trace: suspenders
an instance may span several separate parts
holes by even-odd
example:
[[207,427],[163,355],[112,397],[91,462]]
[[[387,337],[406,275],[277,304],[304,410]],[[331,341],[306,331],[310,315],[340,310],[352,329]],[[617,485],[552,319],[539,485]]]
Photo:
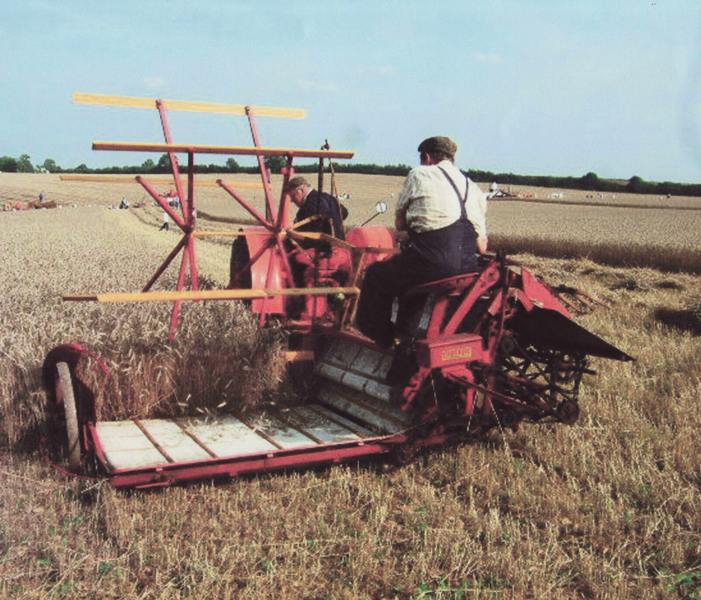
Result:
[[456,193],[461,210],[460,220],[467,220],[466,205],[469,189],[469,183],[466,178],[466,190],[464,200],[461,196],[458,189],[456,184],[448,174],[442,167],[438,166],[438,167],[451,185]]

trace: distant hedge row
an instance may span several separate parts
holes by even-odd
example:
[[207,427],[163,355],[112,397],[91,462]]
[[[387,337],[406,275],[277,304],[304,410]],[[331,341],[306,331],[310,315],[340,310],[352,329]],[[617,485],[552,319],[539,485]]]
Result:
[[[640,176],[634,176],[627,180],[600,179],[596,173],[590,172],[581,177],[565,177],[522,175],[511,173],[496,173],[489,171],[470,169],[463,172],[476,182],[497,182],[501,185],[508,184],[533,186],[551,188],[576,189],[601,192],[653,194],[668,195],[701,196],[701,184],[689,184],[666,181],[662,182],[645,181]],[[67,172],[109,174],[138,174],[167,173],[171,172],[170,161],[167,154],[162,154],[156,163],[150,158],[140,165],[116,166],[93,169],[83,163],[74,168],[63,169],[52,159],[45,159],[42,169],[51,172]],[[363,164],[334,164],[335,171],[341,173],[405,176],[411,167],[403,164],[391,165]],[[196,173],[258,173],[258,166],[247,167],[239,165],[234,158],[229,158],[224,165],[218,164],[200,164],[195,166]],[[29,155],[23,154],[17,159],[6,156],[0,157],[0,171],[11,172],[32,172],[39,169],[32,166]],[[266,164],[273,173],[279,173],[286,161],[283,157],[276,156],[266,158]],[[295,171],[299,173],[315,173],[319,169],[317,164],[295,165]]]
[[465,173],[476,182],[497,182],[502,185],[507,184],[523,185],[552,188],[577,189],[592,191],[623,193],[657,194],[668,195],[701,196],[701,184],[686,184],[666,181],[662,182],[645,181],[640,176],[634,176],[627,180],[621,181],[606,179],[601,179],[592,171],[579,178],[574,177],[534,176],[506,173],[494,173],[489,171],[469,170]]

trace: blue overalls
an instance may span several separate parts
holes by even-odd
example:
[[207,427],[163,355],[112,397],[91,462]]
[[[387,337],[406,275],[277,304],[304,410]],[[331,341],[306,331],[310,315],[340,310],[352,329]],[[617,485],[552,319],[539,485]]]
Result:
[[356,316],[356,323],[361,332],[375,341],[381,346],[387,347],[392,344],[394,332],[391,317],[393,298],[402,295],[412,287],[427,282],[453,276],[464,272],[477,270],[475,229],[467,218],[465,206],[467,190],[463,201],[455,184],[445,171],[439,167],[454,188],[461,207],[461,216],[457,221],[443,228],[419,233],[409,230],[409,243],[400,253],[387,260],[374,263],[366,270]]

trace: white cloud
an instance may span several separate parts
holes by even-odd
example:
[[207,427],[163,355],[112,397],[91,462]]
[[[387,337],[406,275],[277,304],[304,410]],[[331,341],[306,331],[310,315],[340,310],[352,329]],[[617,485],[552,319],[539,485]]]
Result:
[[479,52],[474,52],[470,54],[470,59],[476,62],[490,64],[501,64],[503,61],[501,55],[497,53]]
[[146,76],[142,78],[143,85],[148,89],[152,91],[160,91],[164,89],[166,82],[164,77],[158,76]]
[[375,66],[362,66],[358,68],[358,74],[361,76],[376,76],[383,77],[393,75],[396,73],[396,69],[394,67],[387,65],[379,65]]
[[297,80],[298,87],[303,90],[320,93],[336,93],[339,91],[338,87],[335,83],[309,80],[304,79]]

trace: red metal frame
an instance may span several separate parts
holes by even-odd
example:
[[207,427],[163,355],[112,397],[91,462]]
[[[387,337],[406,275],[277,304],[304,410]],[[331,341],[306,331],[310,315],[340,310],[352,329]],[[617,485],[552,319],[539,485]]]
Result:
[[[148,99],[79,94],[79,102],[121,105],[147,109],[152,102],[158,113],[165,143],[93,142],[93,150],[106,150],[166,152],[170,160],[173,183],[180,200],[180,212],[174,210],[163,195],[144,177],[139,176],[135,179],[182,231],[182,237],[143,287],[142,292],[148,292],[182,251],[175,293],[200,289],[196,242],[196,204],[194,180],[195,170],[194,157],[195,153],[236,154],[256,156],[265,198],[265,216],[231,186],[219,178],[216,183],[249,214],[266,233],[267,238],[263,244],[251,244],[249,259],[239,272],[250,270],[258,286],[269,290],[303,287],[312,279],[306,271],[302,283],[294,281],[298,270],[293,270],[292,256],[299,254],[301,241],[308,237],[330,245],[336,250],[339,245],[347,250],[340,261],[341,254],[334,251],[332,259],[323,261],[325,272],[312,278],[323,286],[335,287],[332,272],[345,272],[344,278],[357,281],[357,272],[365,265],[394,250],[389,247],[358,248],[330,236],[315,238],[312,234],[295,231],[290,212],[291,197],[284,190],[294,173],[294,157],[312,157],[320,159],[320,169],[325,158],[350,158],[354,154],[349,151],[331,151],[326,143],[320,150],[263,147],[255,113],[276,117],[269,107],[242,107],[249,125],[254,147],[190,145],[174,143],[169,121],[168,104],[172,103],[173,110],[192,110],[192,103]],[[295,330],[307,330],[316,323],[336,318],[325,299],[323,289],[309,290],[303,314],[293,318],[285,311],[288,306],[293,315],[300,305],[269,294],[253,301],[253,310],[258,313],[260,323],[264,325],[269,315],[283,315]],[[285,156],[286,162],[282,169],[283,185],[277,207],[273,201],[270,174],[265,165],[264,156]],[[186,298],[174,296],[168,336],[171,342],[176,335],[182,304],[186,300],[198,301],[203,298]],[[188,160],[187,171],[188,187],[186,191],[176,153],[187,152]],[[319,253],[312,249],[302,253],[311,258],[308,266],[303,258],[299,268],[317,268]],[[246,229],[242,234],[248,244],[257,234],[256,227]],[[95,297],[74,295],[63,298],[74,300],[89,300]],[[392,235],[369,237],[385,240]],[[353,314],[348,309],[342,320]],[[263,278],[258,274],[262,269],[266,270]],[[216,109],[220,106],[208,106],[207,110]],[[236,274],[232,273],[231,281],[236,281]],[[220,232],[230,236],[233,232]],[[231,114],[242,114],[236,110]]]
[[[412,449],[439,445],[464,438],[474,417],[485,430],[500,423],[496,410],[509,419],[507,425],[514,426],[524,419],[539,420],[545,417],[557,418],[560,413],[538,396],[537,390],[550,387],[509,372],[500,373],[502,378],[535,389],[537,393],[516,394],[497,385],[496,372],[498,346],[508,331],[506,324],[514,315],[535,312],[546,306],[548,311],[566,318],[568,313],[549,289],[526,270],[514,271],[501,258],[495,258],[479,273],[466,274],[416,287],[408,293],[434,298],[424,307],[430,307],[426,336],[416,341],[415,356],[418,368],[401,390],[402,410],[415,410],[416,415],[411,427],[395,433],[329,444],[311,444],[291,449],[277,449],[195,461],[178,461],[157,466],[125,469],[112,469],[105,455],[94,416],[83,424],[83,446],[87,453],[95,455],[115,487],[158,487],[195,479],[218,477],[234,477],[241,474],[336,463],[361,457],[384,454],[400,447]],[[417,406],[419,395],[436,378],[459,385],[460,406],[447,410],[437,401],[426,403],[426,395]],[[379,350],[371,341],[347,330],[340,329],[327,329],[322,335],[342,338]],[[86,348],[69,346],[69,358],[75,363]],[[57,356],[67,355],[57,349],[45,370],[49,374]],[[273,242],[263,229],[262,249]],[[271,259],[265,269],[261,269],[258,276],[269,278]],[[464,331],[465,317],[470,314],[470,331]],[[183,279],[188,266],[186,258],[180,272]],[[619,360],[630,360],[627,355],[620,353]],[[483,403],[477,406],[478,393]]]
[[[196,221],[196,207],[194,178],[195,170],[194,151],[189,148],[187,171],[188,186],[186,194],[177,156],[173,150],[168,151],[174,185],[180,200],[181,214],[177,213],[168,203],[167,198],[163,196],[143,176],[137,176],[136,180],[182,231],[183,236],[146,284],[141,291],[148,292],[182,250],[182,253],[176,291],[188,290],[187,281],[189,275],[189,289],[199,290],[199,274],[195,239]],[[270,174],[265,164],[264,155],[256,155],[264,192],[266,212],[265,217],[240,194],[221,179],[216,182],[263,227],[270,232],[271,239],[249,262],[248,268],[252,268],[261,257],[267,254],[267,273],[263,287],[270,288],[273,284],[275,270],[282,270],[285,283],[289,286],[294,286],[290,265],[282,242],[291,224],[289,214],[289,195],[282,192],[277,212],[273,201]],[[173,144],[166,102],[159,99],[154,102],[158,112],[165,143]],[[255,302],[262,325],[269,313],[268,306],[272,304],[274,313],[280,313],[280,300],[266,298]],[[260,136],[253,107],[247,106],[245,110],[254,146],[261,147]],[[176,300],[173,304],[169,329],[169,340],[173,340],[176,334],[183,300]],[[294,174],[293,155],[288,153],[284,176],[283,186]]]

